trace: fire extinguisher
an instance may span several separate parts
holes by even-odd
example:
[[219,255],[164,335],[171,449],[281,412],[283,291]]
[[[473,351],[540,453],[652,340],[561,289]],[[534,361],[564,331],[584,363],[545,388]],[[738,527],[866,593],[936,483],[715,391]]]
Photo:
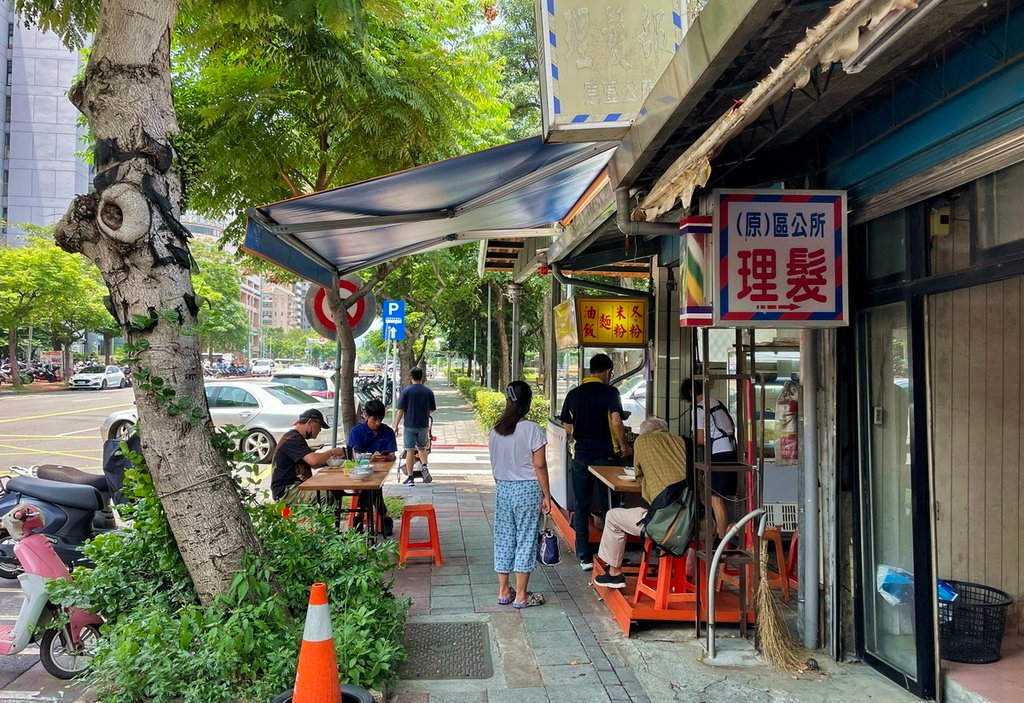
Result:
[[776,404],[776,466],[793,466],[799,464],[799,406],[800,386],[788,380],[784,385]]

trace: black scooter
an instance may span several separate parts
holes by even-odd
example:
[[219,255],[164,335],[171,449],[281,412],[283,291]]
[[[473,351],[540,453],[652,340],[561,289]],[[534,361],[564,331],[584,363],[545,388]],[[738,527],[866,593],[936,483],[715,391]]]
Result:
[[[59,465],[41,465],[36,468],[36,476],[21,475],[8,479],[0,496],[0,514],[5,514],[19,504],[30,504],[39,508],[45,519],[44,534],[49,536],[58,555],[70,568],[83,560],[81,549],[84,542],[99,533],[114,530],[116,525],[111,505],[111,490],[104,475],[91,474],[72,467]],[[15,579],[22,569],[13,550],[15,542],[5,531],[0,530],[0,578]]]

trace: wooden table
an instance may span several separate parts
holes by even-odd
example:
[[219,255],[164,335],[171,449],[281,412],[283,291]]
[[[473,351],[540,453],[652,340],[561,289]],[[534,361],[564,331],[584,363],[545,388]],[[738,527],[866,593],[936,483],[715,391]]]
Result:
[[355,496],[364,491],[370,499],[361,501],[356,511],[363,515],[363,528],[372,535],[376,534],[376,514],[383,515],[384,509],[382,486],[397,460],[371,462],[373,472],[366,477],[353,477],[349,475],[348,470],[341,467],[325,467],[320,469],[309,479],[298,485],[301,490],[318,491],[329,491],[336,499],[336,512],[338,528],[341,529],[341,516],[343,512],[352,512],[352,509],[342,508],[342,496]]
[[612,493],[641,493],[641,488],[637,480],[623,480],[618,477],[624,475],[625,471],[624,467],[618,466],[595,466],[593,465],[588,467],[590,473],[597,477],[608,489],[609,497],[609,507],[614,507],[613,497]]

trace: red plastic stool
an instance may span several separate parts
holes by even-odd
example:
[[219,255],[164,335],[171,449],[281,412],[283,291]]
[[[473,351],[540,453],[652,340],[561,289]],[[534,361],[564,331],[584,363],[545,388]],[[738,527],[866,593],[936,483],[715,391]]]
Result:
[[[402,517],[399,558],[399,564],[403,565],[409,557],[431,556],[435,566],[443,566],[443,561],[439,541],[435,510],[433,504],[414,504],[404,506]],[[424,542],[411,542],[411,520],[418,516],[426,517],[428,523],[429,539]]]
[[[645,595],[653,600],[655,609],[667,609],[670,603],[681,602],[693,602],[694,598],[691,585],[687,583],[685,573],[686,559],[665,554],[659,556],[657,564],[657,576],[652,579],[647,575],[651,565],[650,559],[653,543],[646,538],[640,565],[633,600],[634,605],[639,603],[641,595]],[[683,583],[691,587],[686,588]]]
[[790,601],[790,585],[787,570],[787,558],[783,548],[781,533],[777,527],[767,527],[762,539],[768,543],[769,550],[774,545],[777,571],[768,569],[767,573],[770,588],[781,588],[783,601]]
[[[359,506],[359,494],[351,495],[350,500],[347,525],[350,529],[356,526],[357,517],[361,514],[358,512]],[[383,534],[383,516],[377,512],[374,519],[376,531]]]

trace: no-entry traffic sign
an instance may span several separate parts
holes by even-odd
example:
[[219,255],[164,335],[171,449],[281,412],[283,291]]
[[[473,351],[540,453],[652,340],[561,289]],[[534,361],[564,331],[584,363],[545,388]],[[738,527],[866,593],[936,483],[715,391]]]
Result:
[[[320,334],[329,339],[335,340],[337,328],[326,299],[326,290],[320,286],[312,286],[307,293],[305,301],[306,314],[311,324]],[[368,330],[374,319],[376,306],[374,295],[370,292],[347,309],[348,322],[354,337],[359,337]],[[348,275],[339,280],[340,295],[344,299],[356,292],[364,285],[364,281],[356,275]]]

